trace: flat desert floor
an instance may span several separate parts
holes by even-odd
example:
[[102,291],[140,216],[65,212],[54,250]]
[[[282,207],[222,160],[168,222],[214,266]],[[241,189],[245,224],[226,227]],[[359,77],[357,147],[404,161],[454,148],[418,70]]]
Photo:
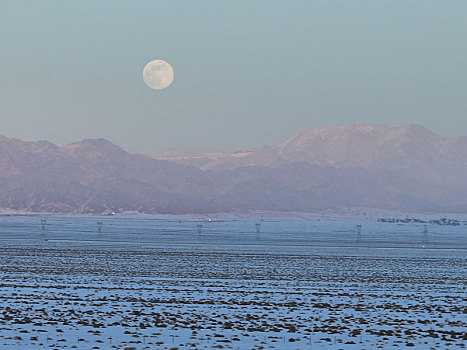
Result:
[[17,216],[0,216],[0,349],[369,349],[462,349],[467,345],[467,295],[466,290],[467,226],[438,226],[415,224],[397,224],[365,222],[357,229],[357,222],[344,221],[268,220],[261,221],[226,219],[201,220],[195,217],[153,216],[114,216],[104,217],[71,215]]

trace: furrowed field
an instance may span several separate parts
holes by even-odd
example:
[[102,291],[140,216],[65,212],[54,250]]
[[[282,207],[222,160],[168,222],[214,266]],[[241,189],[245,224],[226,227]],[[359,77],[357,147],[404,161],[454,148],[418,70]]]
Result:
[[467,301],[466,286],[467,238],[465,226],[428,225],[426,233],[424,225],[363,222],[360,230],[355,222],[338,221],[215,219],[211,221],[194,217],[152,216],[107,216],[50,215],[46,217],[26,216],[0,216],[0,347],[6,349],[306,349],[322,348],[345,349],[404,348],[429,349],[463,349],[467,343]]

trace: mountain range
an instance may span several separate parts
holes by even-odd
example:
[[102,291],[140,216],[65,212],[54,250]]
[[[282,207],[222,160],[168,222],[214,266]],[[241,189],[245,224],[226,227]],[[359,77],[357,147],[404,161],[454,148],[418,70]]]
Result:
[[305,130],[275,146],[245,151],[152,150],[130,153],[104,139],[87,139],[60,148],[48,141],[28,142],[0,136],[0,208],[34,212],[108,213],[113,212],[166,213],[182,214],[187,213],[242,212],[259,210],[294,212],[309,212],[342,207],[366,207],[423,212],[449,212],[466,213],[467,206],[467,137],[444,137],[418,125],[395,127],[371,125],[347,125]]

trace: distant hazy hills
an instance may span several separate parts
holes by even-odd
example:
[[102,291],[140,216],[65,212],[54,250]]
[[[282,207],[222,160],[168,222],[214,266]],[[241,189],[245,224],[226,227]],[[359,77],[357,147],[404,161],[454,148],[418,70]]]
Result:
[[411,125],[396,128],[370,125],[351,125],[306,130],[274,147],[242,152],[206,152],[175,150],[155,150],[132,154],[103,139],[93,140],[88,139],[60,148],[46,141],[25,142],[0,136],[0,208],[33,211],[95,213],[130,211],[149,213],[198,213],[261,210],[294,211],[311,211],[329,208],[356,206],[413,211],[449,212],[467,212],[467,137],[446,138],[418,125]]

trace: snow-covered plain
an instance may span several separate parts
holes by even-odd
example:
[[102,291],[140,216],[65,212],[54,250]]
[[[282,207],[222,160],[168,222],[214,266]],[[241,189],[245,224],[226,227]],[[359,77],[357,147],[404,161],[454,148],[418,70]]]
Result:
[[[312,349],[316,348],[349,349],[401,348],[432,349],[464,348],[467,341],[467,298],[466,294],[467,226],[427,226],[428,232],[424,233],[425,225],[363,222],[360,235],[354,221],[291,220],[215,218],[211,221],[189,216],[152,216],[6,215],[0,217],[0,348],[5,349],[283,349]],[[260,234],[256,232],[256,223],[260,223]],[[47,218],[43,229],[40,218]],[[96,222],[102,222],[101,233]]]

